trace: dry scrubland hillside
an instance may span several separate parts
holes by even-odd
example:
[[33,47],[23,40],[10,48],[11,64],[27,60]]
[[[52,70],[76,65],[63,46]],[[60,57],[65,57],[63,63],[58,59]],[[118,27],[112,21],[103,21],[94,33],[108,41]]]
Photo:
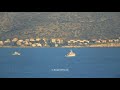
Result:
[[97,38],[106,39],[116,38],[120,37],[120,13],[118,12],[0,12],[0,39],[10,38],[17,37],[21,38],[40,37],[44,37],[49,38],[53,37],[68,38],[72,38],[89,39],[95,39],[93,38],[99,39]]

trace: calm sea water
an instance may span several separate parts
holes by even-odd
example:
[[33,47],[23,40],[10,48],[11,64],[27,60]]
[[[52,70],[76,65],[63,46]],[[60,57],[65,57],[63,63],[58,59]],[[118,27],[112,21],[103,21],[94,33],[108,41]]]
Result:
[[[75,57],[68,58],[64,56],[71,50],[71,49],[67,48],[11,48],[0,48],[0,78],[120,78],[120,48],[76,48],[72,49],[74,52],[78,55]],[[20,56],[12,56],[12,53],[17,50],[21,52],[22,55]]]

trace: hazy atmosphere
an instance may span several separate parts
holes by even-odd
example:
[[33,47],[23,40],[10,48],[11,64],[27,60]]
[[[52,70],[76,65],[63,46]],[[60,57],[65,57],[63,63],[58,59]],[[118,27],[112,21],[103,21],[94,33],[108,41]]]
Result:
[[120,78],[120,12],[0,12],[0,78]]

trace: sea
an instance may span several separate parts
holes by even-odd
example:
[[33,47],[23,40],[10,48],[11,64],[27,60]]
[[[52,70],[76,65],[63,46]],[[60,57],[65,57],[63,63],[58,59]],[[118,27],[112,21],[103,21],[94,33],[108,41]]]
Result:
[[[105,48],[0,48],[0,78],[120,78],[120,48],[115,47],[113,48],[107,48],[103,47]],[[74,57],[65,57],[65,55],[71,50],[76,53],[76,56]],[[22,54],[20,56],[16,56],[12,55],[16,50]]]

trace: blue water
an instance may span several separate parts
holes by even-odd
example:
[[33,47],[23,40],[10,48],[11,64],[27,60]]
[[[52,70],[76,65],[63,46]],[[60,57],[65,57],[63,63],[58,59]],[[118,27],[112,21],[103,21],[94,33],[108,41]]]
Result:
[[[120,78],[120,48],[76,48],[72,49],[77,55],[76,57],[65,57],[65,56],[69,51],[70,49],[68,48],[20,48],[0,48],[0,78]],[[12,56],[11,54],[16,50],[20,51],[22,55],[20,56]],[[67,71],[53,71],[53,69],[63,69]]]

